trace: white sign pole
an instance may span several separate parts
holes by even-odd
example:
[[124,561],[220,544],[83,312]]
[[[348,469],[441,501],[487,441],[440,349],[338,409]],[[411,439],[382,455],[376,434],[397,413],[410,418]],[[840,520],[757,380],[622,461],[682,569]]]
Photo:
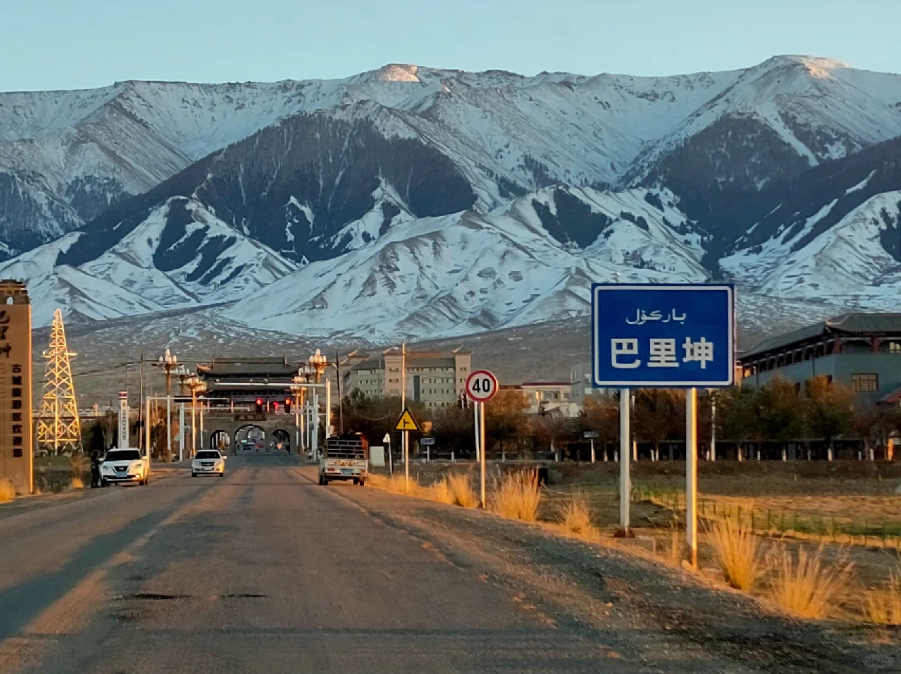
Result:
[[595,463],[596,462],[596,458],[595,443],[594,438],[591,438],[590,442],[591,448],[591,463]]
[[628,388],[620,389],[620,483],[619,487],[620,493],[620,525],[628,536],[630,525],[630,503],[631,491],[630,468],[631,441],[630,420],[630,392]]
[[172,396],[167,393],[167,410],[166,427],[167,445],[166,443],[167,454],[166,461],[171,461],[172,451],[171,414],[171,408]]
[[686,393],[686,517],[686,538],[692,567],[697,567],[697,472],[697,388],[691,388]]
[[145,447],[146,457],[149,459],[151,455],[151,419],[150,415],[151,405],[151,399],[149,395],[145,399],[145,413],[144,417],[145,429]]
[[482,509],[487,508],[486,485],[487,461],[487,450],[485,432],[485,422],[484,403],[476,403],[479,408],[479,445],[481,449],[480,454],[480,496]]
[[180,462],[184,460],[185,437],[185,409],[183,402],[179,404],[179,460]]
[[119,392],[118,432],[118,436],[117,447],[124,448],[130,447],[128,421],[128,400],[126,391]]
[[480,437],[479,414],[479,407],[478,403],[473,404],[474,420],[474,429],[476,456],[476,461],[481,462],[480,453]]
[[716,461],[716,397],[711,391],[711,434],[710,457],[710,461]]
[[403,431],[403,451],[404,455],[405,477],[405,488],[408,493],[409,491],[410,472],[409,463],[409,442],[408,431]]

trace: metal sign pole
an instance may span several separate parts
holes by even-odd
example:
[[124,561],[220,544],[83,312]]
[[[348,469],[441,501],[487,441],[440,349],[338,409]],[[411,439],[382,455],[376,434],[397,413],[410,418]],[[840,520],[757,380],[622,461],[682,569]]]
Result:
[[185,408],[183,402],[179,404],[179,462],[184,461],[185,435]]
[[145,396],[145,406],[146,406],[144,423],[145,421],[145,447],[146,457],[149,459],[151,455],[151,425],[150,406],[151,400],[150,396]]
[[710,461],[716,461],[716,398],[711,391],[711,434],[710,457]]
[[686,393],[686,532],[686,536],[689,553],[690,562],[693,567],[697,568],[697,549],[698,545],[697,536],[697,388],[691,388]]
[[594,438],[590,438],[591,452],[591,463],[595,463],[596,461],[596,455]]
[[172,399],[171,395],[167,395],[167,417],[166,421],[167,449],[167,455],[166,459],[167,461],[171,460],[172,450],[171,418],[171,405]]
[[387,443],[388,447],[389,473],[392,478],[394,474],[393,471],[393,454],[390,440],[390,436]]
[[620,390],[620,483],[619,487],[620,507],[620,524],[627,535],[630,527],[630,502],[631,492],[630,469],[631,440],[630,419],[630,389],[626,388]]
[[479,403],[473,403],[474,421],[474,431],[476,455],[476,461],[481,462],[480,434],[479,415]]
[[405,489],[409,492],[410,469],[409,468],[409,442],[408,431],[403,431],[403,449],[405,472]]
[[477,403],[479,410],[479,445],[481,449],[480,454],[480,496],[482,509],[487,508],[486,487],[487,459],[487,449],[485,431],[485,417],[484,402]]

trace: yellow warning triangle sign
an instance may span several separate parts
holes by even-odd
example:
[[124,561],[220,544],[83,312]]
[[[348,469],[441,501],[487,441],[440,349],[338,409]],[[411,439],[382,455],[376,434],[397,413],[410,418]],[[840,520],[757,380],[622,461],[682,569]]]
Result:
[[419,431],[419,427],[409,411],[409,409],[405,408],[396,425],[394,430],[403,431]]

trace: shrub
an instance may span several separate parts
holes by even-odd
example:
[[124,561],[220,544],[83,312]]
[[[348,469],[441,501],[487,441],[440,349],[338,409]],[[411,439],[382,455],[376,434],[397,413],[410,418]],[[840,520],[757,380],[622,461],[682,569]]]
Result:
[[70,484],[70,488],[78,490],[84,489],[84,482],[78,475],[72,477]]
[[447,504],[455,505],[455,497],[446,477],[431,485],[429,488],[423,490],[423,496],[436,501]]
[[825,617],[834,600],[848,589],[853,565],[843,561],[824,563],[822,546],[813,554],[809,554],[802,545],[796,557],[786,550],[774,551],[771,557],[771,564],[775,572],[772,589],[772,597],[776,604],[788,613],[800,618],[818,619]]
[[717,560],[722,569],[724,579],[731,587],[745,591],[751,590],[762,572],[764,567],[761,551],[760,539],[733,519],[715,522],[710,531],[710,541]]
[[453,495],[453,502],[457,505],[466,508],[476,508],[479,504],[479,499],[473,489],[469,476],[464,474],[452,474],[447,479],[447,484]]
[[540,495],[537,470],[529,470],[509,473],[497,482],[492,506],[494,511],[504,517],[530,522],[536,521]]
[[13,500],[16,495],[15,489],[11,481],[5,477],[0,480],[0,503],[2,503]]
[[567,533],[586,538],[593,539],[597,538],[598,531],[591,522],[591,510],[587,500],[582,494],[577,492],[572,496],[571,500],[567,502],[562,511],[562,523],[563,527]]
[[892,573],[889,581],[879,588],[868,590],[864,596],[864,614],[870,622],[882,625],[901,625],[901,573]]

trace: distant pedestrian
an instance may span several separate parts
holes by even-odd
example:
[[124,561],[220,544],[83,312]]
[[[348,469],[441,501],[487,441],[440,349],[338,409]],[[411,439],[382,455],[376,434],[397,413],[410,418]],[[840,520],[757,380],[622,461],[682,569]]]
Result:
[[101,461],[98,450],[94,450],[91,455],[91,487],[94,488],[102,486],[100,469]]

